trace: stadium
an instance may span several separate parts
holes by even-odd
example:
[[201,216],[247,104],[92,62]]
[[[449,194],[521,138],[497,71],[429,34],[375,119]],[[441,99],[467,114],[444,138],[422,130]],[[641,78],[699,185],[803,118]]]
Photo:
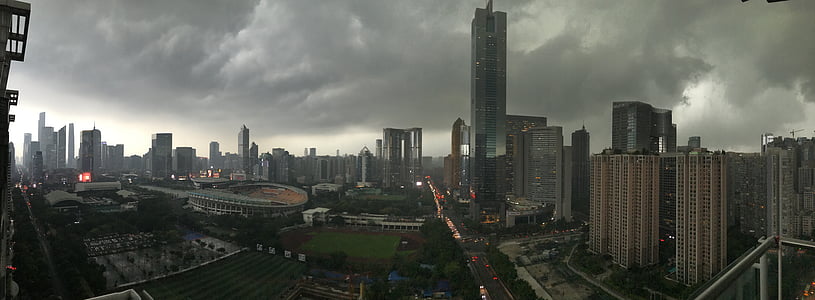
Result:
[[301,189],[286,185],[269,183],[254,183],[234,186],[224,189],[209,189],[190,191],[188,204],[196,211],[214,215],[231,214],[246,216],[254,216],[258,215],[270,217],[281,216],[301,212],[308,199],[307,193]]

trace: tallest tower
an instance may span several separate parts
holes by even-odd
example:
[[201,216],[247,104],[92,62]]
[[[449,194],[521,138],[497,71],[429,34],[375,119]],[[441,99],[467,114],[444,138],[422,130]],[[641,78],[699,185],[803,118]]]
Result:
[[500,221],[505,201],[503,181],[505,152],[506,86],[506,13],[493,11],[492,1],[488,0],[486,8],[477,8],[472,22],[471,101],[471,140],[472,145],[471,162],[471,171],[474,201],[471,202],[471,216],[487,223]]

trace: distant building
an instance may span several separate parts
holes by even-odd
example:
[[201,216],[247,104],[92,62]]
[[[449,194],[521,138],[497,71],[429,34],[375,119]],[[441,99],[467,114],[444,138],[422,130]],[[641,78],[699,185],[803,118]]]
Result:
[[721,153],[701,152],[693,152],[688,154],[677,157],[677,217],[676,254],[677,280],[687,285],[694,285],[700,282],[708,281],[727,265],[727,157]]
[[690,149],[694,149],[701,148],[701,137],[699,136],[690,136],[688,140],[688,146]]
[[152,135],[152,146],[150,151],[151,161],[151,172],[153,178],[165,178],[169,176],[172,170],[172,133],[157,133]]
[[73,122],[68,124],[67,149],[67,159],[66,166],[69,168],[76,168],[75,145],[74,126]]
[[357,160],[356,173],[358,177],[358,186],[369,186],[372,181],[375,168],[375,159],[372,152],[365,145],[360,151]]
[[591,169],[591,187],[589,248],[593,253],[608,254],[612,257],[613,262],[627,268],[635,266],[645,266],[656,264],[659,259],[658,235],[659,175],[659,157],[655,155],[615,154],[609,149],[603,153],[592,156]]
[[523,171],[523,158],[515,157],[524,150],[518,147],[522,133],[527,131],[532,128],[547,126],[547,117],[514,115],[506,115],[506,162],[505,167],[506,177],[505,190],[508,195],[513,195],[517,197],[526,195],[524,189],[525,176],[518,173]]
[[506,172],[505,168],[506,142],[506,60],[507,30],[506,12],[493,11],[492,1],[488,0],[486,8],[476,8],[471,28],[471,103],[470,112],[471,172],[470,176],[475,198],[470,204],[470,217],[486,224],[500,222],[505,212],[505,194]]
[[768,234],[768,221],[767,182],[766,157],[762,157],[760,153],[735,153],[729,152],[727,164],[728,171],[727,178],[728,224],[736,226],[743,233],[751,235],[757,238]]
[[67,149],[66,140],[66,127],[64,126],[57,132],[56,151],[56,168],[66,168],[66,147]]
[[389,188],[399,188],[403,186],[410,189],[416,182],[421,181],[422,167],[421,161],[422,153],[422,128],[397,129],[393,128],[385,128],[383,131],[383,186]]
[[191,147],[177,147],[174,151],[174,168],[177,178],[189,178],[190,173],[197,172],[194,167],[197,156],[196,155],[196,150]]
[[544,126],[531,128],[521,133],[522,141],[518,146],[523,148],[522,159],[526,181],[524,188],[527,200],[555,207],[555,219],[563,218],[571,222],[571,175],[569,171],[571,158],[571,148],[569,147],[567,152],[563,144],[562,128],[558,126]]
[[252,142],[249,148],[249,162],[248,166],[249,172],[246,173],[249,175],[253,175],[254,173],[254,168],[257,166],[259,154],[258,145],[253,142]]
[[574,131],[571,136],[572,146],[572,157],[571,161],[572,171],[571,181],[572,195],[572,203],[573,209],[587,215],[589,211],[590,185],[590,135],[584,126],[579,130]]
[[220,151],[219,147],[219,143],[215,141],[211,141],[209,145],[209,167],[213,169],[219,169],[223,168],[223,157]]
[[23,155],[22,160],[23,167],[26,169],[30,169],[30,163],[32,154],[31,149],[32,136],[31,133],[24,133]]
[[96,175],[101,169],[102,156],[101,139],[101,133],[97,128],[92,130],[85,130],[81,132],[80,153],[80,161],[81,163],[80,170],[84,172],[90,172]]
[[654,153],[671,152],[676,152],[676,124],[672,124],[672,110],[654,108],[649,104],[637,101],[620,101],[613,102],[612,121],[612,148],[624,151],[636,151],[647,150]]
[[241,161],[240,169],[249,174],[251,173],[250,146],[249,134],[249,130],[244,124],[240,129],[238,136],[238,155]]
[[115,145],[107,145],[107,159],[105,164],[108,171],[114,171],[118,172],[124,169],[124,144],[117,144]]

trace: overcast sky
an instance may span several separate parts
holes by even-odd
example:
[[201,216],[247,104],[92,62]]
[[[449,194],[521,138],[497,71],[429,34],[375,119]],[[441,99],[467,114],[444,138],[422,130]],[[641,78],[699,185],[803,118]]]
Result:
[[[174,146],[195,146],[199,156],[208,156],[208,142],[219,141],[223,152],[237,152],[237,131],[245,123],[262,153],[281,146],[298,156],[304,147],[316,147],[319,154],[354,153],[382,136],[382,127],[423,127],[425,155],[440,156],[449,153],[450,126],[458,116],[469,122],[470,25],[475,8],[484,6],[484,1],[392,0],[269,1],[165,0],[130,1],[120,0],[33,0],[26,62],[13,64],[8,88],[20,90],[20,105],[11,109],[18,119],[10,128],[19,155],[24,131],[36,134],[38,112],[47,112],[47,125],[58,128],[70,122],[76,123],[76,134],[96,124],[108,144],[125,143],[125,154],[143,154],[148,150],[152,132],[173,132]],[[550,125],[561,125],[568,145],[571,133],[584,124],[590,133],[593,153],[610,146],[611,101],[638,100],[673,110],[680,146],[685,144],[689,135],[701,135],[703,145],[717,150],[757,151],[761,132],[789,135],[790,129],[805,129],[799,135],[812,136],[815,129],[815,97],[815,1],[799,0],[770,4],[760,0],[684,1],[539,1],[497,0],[494,9],[508,12],[507,113],[547,116]]]

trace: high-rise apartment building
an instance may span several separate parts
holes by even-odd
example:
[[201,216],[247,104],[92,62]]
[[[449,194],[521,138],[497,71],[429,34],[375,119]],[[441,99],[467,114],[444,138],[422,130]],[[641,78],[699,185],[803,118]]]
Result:
[[762,157],[760,153],[737,153],[729,152],[727,164],[728,172],[727,176],[728,224],[736,226],[741,233],[752,235],[757,238],[768,234],[768,220],[767,183],[766,157]]
[[97,129],[85,130],[81,132],[80,153],[80,170],[84,172],[90,172],[94,174],[94,177],[101,169],[102,156],[101,149],[101,132]]
[[422,167],[421,161],[422,153],[422,128],[397,129],[393,128],[383,128],[383,156],[382,160],[383,166],[383,186],[389,188],[395,188],[403,186],[406,188],[414,187],[416,182],[421,181]]
[[572,155],[571,159],[572,173],[571,179],[572,197],[572,205],[573,209],[587,215],[589,210],[590,186],[590,135],[584,126],[579,130],[574,131],[571,136],[572,146]]
[[151,163],[151,173],[153,178],[164,178],[171,175],[173,162],[172,153],[172,133],[157,133],[152,135],[150,154]]
[[[522,132],[525,132],[531,128],[547,126],[547,118],[536,116],[506,115],[506,141],[505,178],[504,189],[508,195],[519,196],[524,196],[524,175],[516,173],[522,171],[523,165],[523,158],[516,158],[516,152],[524,150],[517,148],[518,141],[521,137]],[[521,177],[516,180],[516,176]]]
[[105,160],[105,164],[106,170],[111,171],[121,171],[125,168],[124,159],[124,144],[117,144],[115,145],[106,145],[107,150],[106,153],[107,159]]
[[612,148],[624,151],[636,151],[647,150],[655,153],[676,152],[676,124],[672,124],[672,114],[671,110],[654,108],[649,104],[637,101],[613,102],[612,121]]
[[691,285],[709,280],[727,265],[727,156],[721,153],[713,153],[704,151],[677,156],[676,178],[677,203],[676,218],[676,254],[677,280],[687,285]]
[[688,148],[692,149],[691,150],[699,148],[701,148],[701,137],[699,136],[690,136],[688,140]]
[[244,125],[240,129],[238,136],[238,154],[241,160],[241,168],[239,168],[248,174],[251,172],[250,151],[249,129]]
[[591,183],[589,248],[592,252],[600,254],[609,254],[614,262],[624,267],[645,266],[657,263],[659,258],[658,236],[659,174],[659,157],[655,155],[617,154],[607,149],[604,153],[592,156],[591,165]]
[[482,222],[494,223],[500,221],[505,209],[505,197],[503,189],[505,185],[505,171],[504,162],[506,151],[506,57],[507,27],[506,12],[493,11],[492,1],[488,0],[486,8],[477,8],[471,26],[471,118],[471,131],[470,135],[471,147],[471,182],[475,197],[471,204],[471,217]]

